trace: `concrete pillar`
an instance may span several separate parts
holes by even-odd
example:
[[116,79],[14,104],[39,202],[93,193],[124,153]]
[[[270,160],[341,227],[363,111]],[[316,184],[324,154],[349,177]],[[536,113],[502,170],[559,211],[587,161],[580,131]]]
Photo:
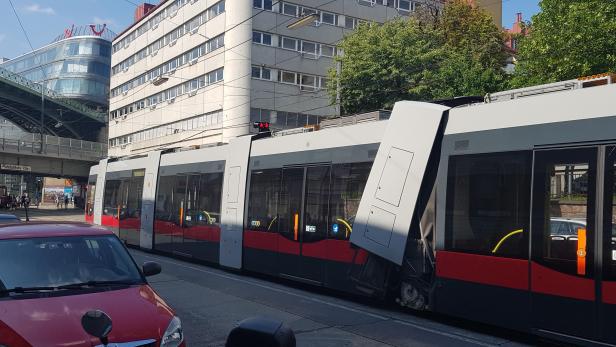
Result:
[[250,127],[251,63],[252,33],[252,18],[253,5],[251,0],[235,0],[226,2],[225,49],[223,115],[223,141],[228,143],[230,139],[249,133]]

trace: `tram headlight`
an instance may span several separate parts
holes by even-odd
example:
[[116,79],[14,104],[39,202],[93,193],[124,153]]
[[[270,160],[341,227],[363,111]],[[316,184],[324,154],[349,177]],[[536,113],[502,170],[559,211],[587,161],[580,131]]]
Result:
[[174,316],[171,320],[168,326],[163,335],[160,346],[163,347],[178,347],[182,343],[184,338],[183,333],[181,322],[179,318]]

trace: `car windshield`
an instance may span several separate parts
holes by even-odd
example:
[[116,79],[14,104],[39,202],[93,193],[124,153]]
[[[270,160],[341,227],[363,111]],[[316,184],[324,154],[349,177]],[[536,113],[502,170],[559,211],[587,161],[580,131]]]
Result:
[[79,236],[0,240],[0,290],[10,291],[16,288],[26,288],[55,287],[74,284],[95,283],[116,283],[135,284],[143,282],[140,272],[124,247],[118,239],[112,235],[103,236]]

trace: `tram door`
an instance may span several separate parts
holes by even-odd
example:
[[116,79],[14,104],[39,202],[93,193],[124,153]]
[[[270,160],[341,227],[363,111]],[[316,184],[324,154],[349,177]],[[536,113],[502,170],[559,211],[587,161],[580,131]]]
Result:
[[320,259],[325,249],[317,242],[326,238],[327,232],[330,165],[283,169],[283,174],[279,202],[279,231],[283,237],[278,244],[278,265],[281,275],[315,282],[322,283],[324,278],[324,264]]
[[598,298],[600,261],[597,261],[598,241],[596,224],[597,180],[597,169],[598,147],[560,150],[535,151],[533,193],[532,224],[531,281],[533,326],[541,332],[554,333],[592,339],[600,339],[598,311],[600,307]]
[[604,340],[612,344],[616,343],[616,301],[616,146],[608,146],[605,150],[605,162],[603,210],[603,236],[601,240],[603,244],[602,269],[602,284],[600,290],[601,293],[600,324]]

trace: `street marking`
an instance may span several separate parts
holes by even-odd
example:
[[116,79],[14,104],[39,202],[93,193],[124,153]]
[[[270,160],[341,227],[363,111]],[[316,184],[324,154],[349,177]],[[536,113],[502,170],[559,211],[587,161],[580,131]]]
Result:
[[417,329],[458,340],[482,346],[490,347],[499,346],[499,344],[493,344],[481,341],[471,337],[467,337],[453,333],[448,333],[407,321],[396,318],[381,315],[368,312],[364,310],[353,308],[348,306],[327,301],[277,288],[253,281],[235,277],[188,265],[157,256],[142,253],[140,256],[147,258],[154,259],[171,264],[193,270],[239,282],[260,287],[266,289],[285,294],[301,298],[310,301],[337,308],[351,312],[361,314],[382,321],[388,321],[412,327]]

